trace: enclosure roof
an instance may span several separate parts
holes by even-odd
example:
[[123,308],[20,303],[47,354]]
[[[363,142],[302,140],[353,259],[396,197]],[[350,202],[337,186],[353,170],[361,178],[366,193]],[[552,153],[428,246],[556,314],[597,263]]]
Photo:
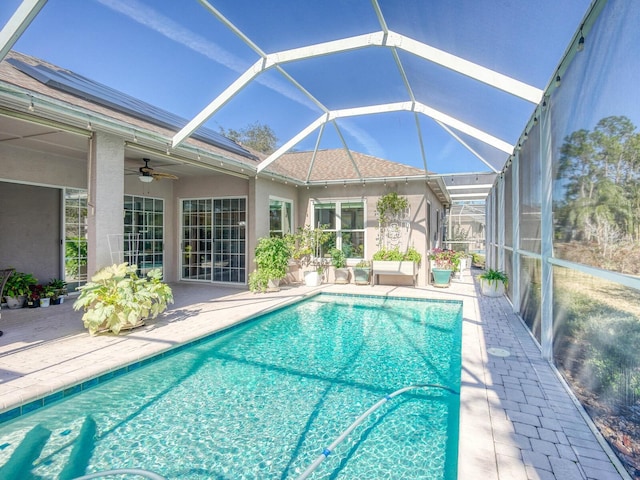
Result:
[[276,151],[257,167],[261,171],[290,151],[343,150],[396,162],[447,177],[474,182],[479,175],[494,175],[502,169],[539,104],[561,60],[573,42],[590,5],[590,0],[521,2],[496,2],[492,0],[451,0],[443,3],[418,0],[325,0],[321,2],[290,0],[257,2],[250,0],[177,2],[166,0],[98,0],[78,3],[29,0],[18,10],[18,0],[6,0],[0,21],[7,24],[0,38],[0,47],[12,45],[12,37],[19,36],[15,49],[41,58],[191,121],[171,134],[171,148],[177,148],[203,126],[212,131],[240,130],[256,122],[270,126],[279,140]]

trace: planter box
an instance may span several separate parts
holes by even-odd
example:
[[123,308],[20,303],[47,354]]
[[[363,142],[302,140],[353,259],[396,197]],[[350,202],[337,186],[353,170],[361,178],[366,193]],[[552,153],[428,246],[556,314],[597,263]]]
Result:
[[349,282],[349,269],[347,268],[335,268],[334,271],[335,283],[338,284],[348,284]]
[[304,281],[306,286],[312,287],[316,287],[321,285],[322,279],[322,274],[315,270],[314,270],[304,272]]
[[354,267],[354,281],[356,285],[365,285],[369,284],[370,268],[368,267]]
[[505,291],[505,287],[503,281],[489,281],[484,279],[480,279],[481,292],[483,296],[494,297],[498,297],[504,295]]
[[453,273],[451,269],[444,269],[435,267],[431,270],[433,278],[433,285],[436,287],[449,287],[452,273]]
[[377,275],[403,275],[412,277],[413,285],[415,286],[417,279],[418,270],[416,262],[404,261],[388,261],[374,260],[372,263],[372,285],[376,285]]

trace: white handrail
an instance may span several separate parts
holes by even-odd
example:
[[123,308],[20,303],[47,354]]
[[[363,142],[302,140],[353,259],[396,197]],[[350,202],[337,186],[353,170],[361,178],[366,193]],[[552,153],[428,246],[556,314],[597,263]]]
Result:
[[317,457],[313,463],[299,476],[297,480],[303,480],[307,478],[352,431],[366,419],[369,415],[375,411],[381,406],[393,398],[407,391],[419,388],[439,388],[448,391],[453,394],[458,395],[459,393],[448,387],[435,384],[416,384],[399,389],[381,399],[353,422],[331,445],[323,450],[321,455]]
[[86,475],[78,477],[73,480],[86,480],[103,477],[117,475],[136,475],[141,476],[147,478],[151,480],[168,480],[162,476],[146,470],[133,468],[135,469],[117,469],[104,471]]

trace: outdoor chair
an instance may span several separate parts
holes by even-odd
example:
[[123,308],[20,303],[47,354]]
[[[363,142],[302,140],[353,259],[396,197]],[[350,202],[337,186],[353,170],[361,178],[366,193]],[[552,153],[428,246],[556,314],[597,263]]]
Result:
[[[12,268],[8,268],[10,269],[4,269],[0,270],[0,311],[1,309],[1,300],[2,298],[5,285],[8,279],[13,273],[16,270]],[[1,335],[2,337],[3,333],[0,329],[0,337]],[[1,317],[1,311],[0,313],[0,319]]]

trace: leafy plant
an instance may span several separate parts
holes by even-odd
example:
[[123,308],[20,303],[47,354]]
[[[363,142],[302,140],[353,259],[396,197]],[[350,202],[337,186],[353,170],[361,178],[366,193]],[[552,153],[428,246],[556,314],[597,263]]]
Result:
[[422,256],[414,247],[410,247],[404,254],[397,247],[392,249],[381,249],[376,252],[373,256],[373,260],[380,261],[411,261],[419,264],[421,262]]
[[462,252],[457,252],[453,250],[445,250],[437,248],[432,250],[429,254],[429,259],[435,263],[436,268],[446,269],[450,269],[456,272],[459,268],[461,258],[465,254]]
[[376,209],[379,222],[383,224],[388,222],[391,219],[399,216],[409,207],[408,198],[399,196],[396,192],[391,192],[379,198],[376,205]]
[[323,269],[323,251],[329,244],[333,237],[333,233],[325,230],[326,225],[320,225],[315,228],[311,228],[308,224],[303,227],[299,227],[296,233],[288,236],[288,241],[292,248],[292,256],[301,266],[315,266],[320,273]]
[[254,292],[258,292],[258,291],[263,293],[267,291],[268,283],[271,278],[266,270],[254,270],[249,276],[249,287],[250,291]]
[[259,240],[255,250],[255,262],[258,269],[269,273],[272,279],[280,279],[285,277],[288,270],[289,261],[291,254],[289,246],[283,238],[279,237],[264,237]]
[[255,261],[257,269],[249,276],[249,286],[252,291],[266,291],[267,285],[269,280],[280,280],[286,276],[289,266],[289,260],[291,256],[290,244],[286,239],[279,237],[264,237],[259,240],[255,250]]
[[155,318],[159,314],[166,310],[168,304],[173,302],[173,295],[170,287],[162,282],[162,273],[160,269],[151,269],[145,277],[140,277],[136,274],[137,266],[125,263],[105,267],[97,272],[85,286],[79,287],[80,294],[73,307],[76,311],[84,308],[83,323],[92,335],[104,330],[117,334],[124,328],[130,328],[136,326],[145,318]]
[[37,279],[31,274],[24,273],[15,271],[8,279],[5,285],[4,292],[4,297],[17,297],[30,295],[31,287],[37,284]]
[[65,271],[68,276],[77,277],[81,273],[82,267],[86,267],[87,261],[87,242],[85,238],[79,237],[71,237],[66,239],[65,244]]
[[333,248],[330,252],[332,263],[335,268],[345,268],[347,263],[346,257],[345,253],[341,250],[337,248]]
[[371,262],[367,260],[361,260],[354,266],[357,268],[370,268],[371,264]]
[[48,287],[50,287],[53,292],[52,299],[56,299],[59,297],[67,294],[67,282],[61,279],[52,278],[48,283]]
[[488,269],[478,277],[481,279],[485,280],[490,284],[496,282],[501,281],[506,288],[508,285],[508,278],[507,274],[501,271],[492,269]]
[[373,260],[378,261],[402,261],[404,257],[403,253],[401,253],[397,247],[393,249],[381,249],[376,252],[373,256]]
[[420,264],[422,259],[422,255],[413,247],[409,247],[404,255],[404,256],[403,260],[408,261],[412,261],[416,263],[416,264]]

